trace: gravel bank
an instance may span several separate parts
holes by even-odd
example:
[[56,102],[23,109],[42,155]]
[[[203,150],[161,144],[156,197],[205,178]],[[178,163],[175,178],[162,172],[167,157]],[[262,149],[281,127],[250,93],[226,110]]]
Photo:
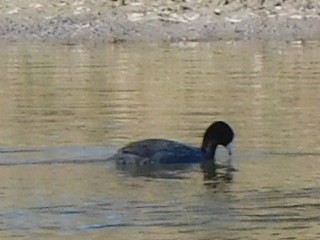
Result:
[[100,0],[83,1],[67,0],[63,1],[35,0],[5,0],[0,7],[0,35],[2,41],[31,41],[73,43],[78,43],[91,41],[98,42],[145,41],[196,41],[225,40],[250,40],[255,39],[288,41],[295,40],[320,40],[320,1],[316,0],[208,0],[125,0],[123,5],[122,1]]

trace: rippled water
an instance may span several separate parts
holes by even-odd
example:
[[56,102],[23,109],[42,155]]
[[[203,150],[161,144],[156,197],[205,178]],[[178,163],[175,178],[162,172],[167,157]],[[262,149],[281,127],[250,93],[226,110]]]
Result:
[[[320,117],[320,43],[228,43],[199,43],[152,45],[63,46],[30,46],[18,45],[2,46],[0,62],[0,105],[0,239],[235,239],[320,239],[320,137],[318,133]],[[213,120],[223,119],[232,125],[236,133],[236,155],[239,171],[233,177],[232,181],[222,178],[206,180],[203,173],[197,163],[186,168],[158,169],[148,172],[135,169],[124,171],[116,168],[112,162],[106,160],[120,146],[133,140],[151,137],[162,137],[179,140],[188,144],[199,145],[204,130]],[[220,148],[217,157],[223,159],[224,149]]]

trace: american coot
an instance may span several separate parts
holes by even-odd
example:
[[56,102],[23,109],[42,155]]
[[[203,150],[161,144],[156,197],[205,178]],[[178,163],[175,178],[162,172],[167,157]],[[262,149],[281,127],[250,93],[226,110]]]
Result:
[[216,121],[209,126],[205,132],[203,138],[201,148],[186,145],[175,141],[163,139],[148,139],[130,143],[119,150],[111,159],[115,160],[117,164],[123,165],[134,164],[138,166],[152,164],[170,164],[193,163],[200,163],[204,161],[209,161],[215,164],[215,152],[218,145],[224,146],[228,151],[229,157],[228,164],[228,168],[234,170],[232,159],[232,142],[234,137],[234,133],[231,127],[226,123],[222,121]]

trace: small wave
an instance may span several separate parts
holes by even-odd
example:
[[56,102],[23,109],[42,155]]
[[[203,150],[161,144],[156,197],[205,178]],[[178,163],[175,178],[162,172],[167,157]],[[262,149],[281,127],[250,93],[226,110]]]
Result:
[[112,155],[115,151],[114,148],[102,146],[92,146],[86,147],[60,147],[42,148],[20,149],[0,149],[0,166],[6,166],[29,165],[40,165],[63,164],[81,164],[94,163],[107,162],[108,157]]
[[275,155],[296,157],[307,156],[320,156],[320,153],[316,152],[275,152],[271,151],[269,152],[264,152],[264,154],[271,155]]
[[5,153],[30,153],[39,152],[42,150],[38,149],[0,149],[0,154]]

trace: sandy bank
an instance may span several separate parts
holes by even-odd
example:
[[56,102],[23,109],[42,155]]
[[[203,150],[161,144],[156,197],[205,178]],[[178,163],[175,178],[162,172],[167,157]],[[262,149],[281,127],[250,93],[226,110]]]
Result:
[[98,42],[141,41],[179,41],[241,40],[261,39],[266,40],[320,40],[320,2],[316,0],[303,1],[287,0],[205,0],[161,0],[157,1],[139,0],[126,0],[123,6],[121,2],[106,0],[77,1],[71,0],[60,1],[36,0],[13,1],[5,0],[0,8],[0,40],[5,41],[34,41],[74,43],[91,41]]

